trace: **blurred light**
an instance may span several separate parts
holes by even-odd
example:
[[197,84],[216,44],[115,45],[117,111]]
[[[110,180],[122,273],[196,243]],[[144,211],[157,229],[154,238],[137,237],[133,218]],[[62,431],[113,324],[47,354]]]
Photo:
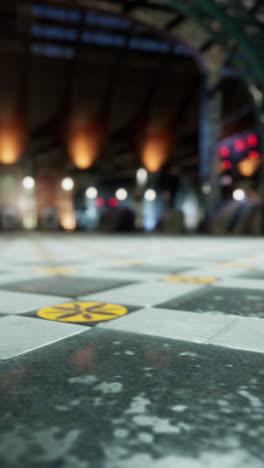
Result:
[[22,182],[23,188],[26,190],[32,190],[35,186],[35,181],[31,176],[28,176],[24,177],[24,178]]
[[144,195],[144,198],[148,201],[154,201],[156,198],[156,191],[152,189],[148,189],[148,191],[147,189]]
[[85,193],[87,198],[92,199],[96,199],[96,198],[98,194],[98,192],[96,188],[91,186],[92,187],[88,187]]
[[75,53],[75,49],[73,47],[69,47],[51,44],[45,44],[37,42],[33,42],[31,48],[31,50],[32,54],[37,55],[47,56],[52,58],[56,58],[56,57],[64,59],[72,59]]
[[231,176],[229,175],[223,175],[221,178],[221,183],[223,186],[227,186],[232,184],[233,180]]
[[37,217],[34,212],[30,213],[27,213],[23,216],[22,221],[23,227],[27,230],[32,230],[36,228],[37,226]]
[[262,102],[262,98],[263,98],[262,92],[258,89],[254,83],[250,83],[252,84],[249,87],[249,89],[255,101],[258,103]]
[[258,151],[254,150],[250,151],[248,154],[248,158],[254,160],[258,159],[260,157],[260,153]]
[[164,130],[154,132],[146,136],[146,138],[143,144],[142,155],[142,161],[146,169],[150,172],[155,172],[159,171],[164,164],[168,158],[175,139],[175,132],[172,132],[169,128]]
[[62,8],[55,7],[42,5],[41,4],[36,5],[38,4],[32,6],[32,15],[37,16],[45,18],[66,21],[75,22],[79,22],[81,17],[81,15],[80,11],[76,10],[70,10]]
[[16,163],[20,156],[24,148],[26,139],[26,131],[21,122],[17,120],[1,122],[0,129],[0,163],[4,164],[9,165]]
[[187,230],[188,231],[193,231],[198,227],[199,221],[199,206],[198,201],[194,193],[192,192],[188,192],[190,193],[187,193],[183,201],[181,206],[181,210],[184,216],[184,226]]
[[223,145],[223,147],[222,145],[219,149],[219,155],[224,158],[224,157],[228,157],[230,154],[230,150],[228,146]]
[[238,188],[233,191],[233,199],[237,201],[243,201],[241,200],[245,199],[245,194],[244,190]]
[[68,145],[68,150],[71,157],[73,163],[77,168],[82,170],[87,169],[92,166],[100,151],[105,140],[105,131],[106,131],[104,123],[103,120],[91,123],[84,122],[72,124],[72,126],[68,129],[67,133]]
[[118,200],[122,201],[127,199],[128,194],[127,190],[123,188],[119,188],[116,192],[116,194],[115,195]]
[[68,28],[46,24],[38,24],[36,23],[31,25],[31,34],[35,37],[43,37],[47,39],[63,40],[68,41],[76,41],[78,37],[78,30],[74,28]]
[[211,192],[211,188],[210,184],[204,184],[202,187],[202,192],[205,194],[209,194]]
[[125,30],[129,29],[131,25],[131,21],[125,18],[122,18],[106,14],[104,14],[92,11],[87,14],[86,21],[89,24],[94,25],[98,25],[101,27],[103,26],[109,28],[120,29]]
[[147,170],[143,168],[139,168],[137,171],[136,176],[137,182],[139,185],[143,185],[146,184],[148,176]]
[[88,136],[84,132],[80,131],[78,132],[76,131],[73,135],[69,147],[73,162],[76,167],[80,169],[85,169],[89,168],[92,164],[94,160],[96,152],[96,147],[94,139],[90,140]]
[[258,145],[258,138],[256,134],[249,134],[247,137],[247,142],[249,146],[254,147]]
[[110,208],[111,207],[113,208],[118,206],[118,200],[116,198],[112,197],[108,200],[108,204]]
[[246,158],[248,159],[244,159],[238,163],[238,166],[240,174],[246,177],[250,177],[251,176],[255,173],[258,168],[260,164],[260,160],[258,159],[252,159]]
[[96,200],[96,206],[99,207],[103,207],[105,205],[105,201],[104,198],[100,197],[99,196]]
[[232,168],[232,162],[229,160],[225,160],[221,162],[221,167],[223,170],[227,170]]
[[[157,195],[155,194],[154,198],[152,196],[150,202],[148,199],[145,195],[142,207],[142,213],[143,217],[142,219],[144,230],[148,231],[152,231],[156,226],[159,220],[159,208],[158,203],[152,202],[151,202],[155,197]],[[149,190],[154,191],[150,189],[145,192],[149,194]]]
[[71,191],[74,187],[74,181],[69,177],[67,177],[62,180],[61,185],[62,189],[66,191]]
[[242,139],[236,139],[234,143],[234,147],[237,152],[241,152],[245,151],[246,147],[246,144],[244,140]]
[[64,212],[66,213],[62,213],[60,219],[60,223],[63,228],[64,229],[68,231],[74,231],[76,227],[76,222],[74,214],[71,212]]
[[132,49],[141,49],[150,52],[168,53],[170,49],[170,44],[167,42],[156,40],[140,38],[141,37],[134,38],[134,37],[130,39],[129,47]]

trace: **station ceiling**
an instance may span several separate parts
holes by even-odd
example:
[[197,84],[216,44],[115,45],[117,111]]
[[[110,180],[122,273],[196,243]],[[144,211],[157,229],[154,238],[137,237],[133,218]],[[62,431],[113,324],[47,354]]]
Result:
[[[220,75],[223,94],[223,111],[222,134],[242,130],[253,122],[253,99],[258,107],[259,115],[262,119],[263,103],[261,92],[264,88],[264,2],[255,0],[156,0],[146,1],[128,0],[124,1],[112,0],[63,0],[40,2],[2,0],[0,8],[0,28],[2,37],[0,51],[3,72],[0,81],[1,113],[7,112],[16,106],[21,114],[25,113],[31,136],[24,155],[27,159],[60,167],[65,163],[65,153],[61,145],[64,117],[69,114],[78,115],[80,119],[85,112],[98,130],[107,133],[107,142],[94,166],[95,171],[117,171],[126,175],[140,164],[137,152],[137,140],[145,130],[146,121],[150,131],[159,132],[166,128],[175,129],[177,143],[168,163],[168,169],[196,171],[198,160],[200,77],[207,69],[212,74]],[[64,36],[57,33],[62,29],[66,32]]]

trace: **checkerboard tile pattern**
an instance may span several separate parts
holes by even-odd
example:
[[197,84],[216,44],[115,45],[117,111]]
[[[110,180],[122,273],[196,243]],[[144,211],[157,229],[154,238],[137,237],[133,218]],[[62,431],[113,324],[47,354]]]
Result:
[[[0,248],[1,267],[0,278],[0,362],[13,357],[87,330],[91,333],[97,327],[169,338],[255,351],[264,352],[264,240],[248,238],[219,238],[140,236],[105,236],[57,234],[53,235],[33,235],[14,238],[2,237]],[[62,303],[66,309],[59,320],[52,320],[52,314],[45,319],[37,315],[38,310],[46,308],[62,308]],[[77,313],[80,302],[86,304],[85,312]],[[127,313],[119,314],[120,307],[127,307]]]

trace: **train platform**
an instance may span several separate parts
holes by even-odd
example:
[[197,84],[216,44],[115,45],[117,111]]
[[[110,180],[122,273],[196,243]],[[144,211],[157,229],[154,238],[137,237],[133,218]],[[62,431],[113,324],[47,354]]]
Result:
[[263,447],[264,387],[264,239],[255,238],[140,235],[34,234],[8,235],[0,237],[0,464],[2,468],[220,468],[262,468],[264,463]]

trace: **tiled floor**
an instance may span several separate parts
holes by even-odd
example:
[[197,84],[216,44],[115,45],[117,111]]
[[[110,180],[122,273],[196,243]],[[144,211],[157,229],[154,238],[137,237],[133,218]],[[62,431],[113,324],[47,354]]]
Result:
[[216,238],[139,236],[35,235],[1,237],[0,242],[1,271],[0,276],[0,466],[4,468],[37,467],[46,468],[220,468],[259,468],[264,466],[262,445],[264,408],[264,241],[260,238]]

